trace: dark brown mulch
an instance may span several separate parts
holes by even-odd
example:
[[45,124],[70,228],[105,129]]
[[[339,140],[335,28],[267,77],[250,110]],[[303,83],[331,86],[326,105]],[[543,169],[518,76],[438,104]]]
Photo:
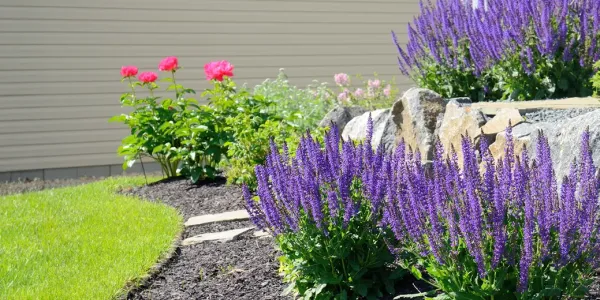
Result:
[[[279,277],[277,256],[272,238],[256,239],[251,230],[234,241],[225,243],[206,243],[180,247],[173,258],[162,266],[160,270],[143,286],[129,293],[126,299],[291,299],[280,295],[284,287]],[[206,214],[244,209],[241,188],[234,186],[226,186],[224,178],[212,182],[195,185],[183,178],[163,181],[128,191],[127,193],[136,195],[152,201],[161,201],[178,209],[186,220],[191,217]],[[186,228],[183,234],[184,239],[201,233],[214,232],[253,226],[249,221],[234,221],[230,222],[203,225]]]
[[[286,286],[278,274],[278,255],[272,238],[254,238],[252,230],[235,241],[224,243],[207,243],[180,247],[172,259],[167,262],[142,286],[127,295],[127,299],[274,299],[292,299],[280,295]],[[185,219],[198,215],[244,209],[241,188],[234,186],[226,186],[224,178],[213,182],[194,185],[184,179],[166,180],[125,192],[154,201],[160,201],[179,209]],[[203,225],[185,229],[183,238],[207,232],[213,232],[252,226],[249,221],[236,221],[223,223]],[[406,281],[400,291],[402,294],[417,293],[416,286],[423,291],[428,289],[421,283]]]

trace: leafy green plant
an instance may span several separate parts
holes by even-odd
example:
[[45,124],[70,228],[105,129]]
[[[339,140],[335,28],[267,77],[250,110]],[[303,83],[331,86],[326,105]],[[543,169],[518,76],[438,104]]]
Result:
[[229,77],[224,77],[220,80],[213,80],[213,88],[206,90],[202,95],[208,98],[210,107],[213,108],[217,119],[224,124],[227,135],[225,146],[227,147],[227,159],[223,164],[228,182],[235,184],[246,184],[252,187],[256,187],[256,179],[253,171],[255,166],[265,162],[265,158],[269,151],[269,141],[272,137],[279,146],[286,142],[293,151],[300,135],[306,130],[313,127],[328,109],[328,104],[314,97],[310,91],[290,86],[282,71],[277,79],[272,81],[268,80],[255,88],[253,92],[244,87],[238,88],[233,80]]
[[316,127],[327,112],[333,107],[334,103],[332,99],[325,83],[316,83],[304,89],[290,85],[288,78],[283,69],[280,69],[279,73],[276,79],[268,79],[253,88],[254,95],[260,95],[273,103],[268,109],[274,114],[302,132]]
[[[123,123],[130,127],[132,134],[124,138],[118,152],[125,160],[122,168],[126,169],[144,157],[148,157],[160,164],[164,175],[171,178],[180,175],[189,176],[193,182],[206,178],[213,178],[216,174],[216,170],[225,150],[224,145],[226,137],[222,125],[211,107],[198,105],[198,101],[187,96],[196,92],[176,83],[175,73],[179,69],[176,58],[169,57],[161,62],[160,69],[171,73],[171,77],[164,78],[162,81],[170,83],[166,91],[171,91],[175,93],[175,98],[162,99],[154,95],[154,91],[160,88],[155,82],[159,76],[155,73],[147,72],[140,74],[138,82],[133,79],[138,71],[123,74],[123,80],[128,82],[131,92],[124,93],[121,97],[122,106],[132,108],[131,112],[113,117],[110,121]],[[136,88],[148,89],[149,94],[145,97],[138,97]],[[169,58],[168,65],[163,63]]]
[[592,78],[591,80],[593,88],[594,88],[594,95],[598,97],[600,92],[600,61],[599,61],[595,63],[594,67],[596,71],[596,73]]

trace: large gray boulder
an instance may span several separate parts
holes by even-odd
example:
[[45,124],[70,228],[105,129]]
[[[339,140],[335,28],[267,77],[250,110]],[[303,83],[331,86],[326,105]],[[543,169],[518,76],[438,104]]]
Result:
[[439,130],[439,137],[440,141],[447,153],[450,153],[451,149],[454,148],[458,155],[459,163],[462,163],[462,155],[461,146],[462,136],[468,135],[476,146],[479,142],[481,133],[481,127],[487,122],[486,117],[480,110],[472,108],[470,104],[466,103],[460,103],[454,100],[450,100],[446,106],[445,112]]
[[354,118],[349,122],[346,125],[342,133],[342,138],[345,140],[364,140],[366,136],[368,119],[370,114],[373,122],[373,133],[371,141],[372,147],[377,148],[381,144],[390,116],[390,109],[381,109],[368,112]]
[[555,123],[536,123],[536,130],[531,133],[531,152],[530,157],[535,157],[537,143],[541,134],[547,137],[550,146],[553,163],[557,179],[561,180],[567,174],[574,159],[580,160],[581,137],[586,128],[589,128],[590,134],[590,147],[593,159],[596,166],[600,165],[600,109],[584,114],[574,118],[565,119]]
[[330,126],[332,122],[336,124],[341,132],[344,128],[353,118],[354,118],[363,114],[368,111],[365,108],[358,106],[345,107],[341,106],[336,106],[330,111],[326,114],[319,124],[320,127],[326,127]]
[[423,160],[432,160],[435,140],[435,135],[436,123],[439,115],[444,113],[445,107],[445,101],[440,95],[430,90],[419,88],[411,88],[398,100],[394,104],[390,112],[389,122],[382,140],[387,150],[391,150],[402,140],[414,150],[419,149]]
[[[588,127],[590,131],[590,147],[593,159],[597,167],[600,163],[600,121],[600,109],[577,117],[564,119],[557,122],[548,122],[532,123],[524,122],[513,127],[513,138],[515,146],[515,154],[520,155],[523,149],[527,148],[530,158],[536,158],[537,145],[541,134],[547,137],[549,142],[554,169],[557,179],[561,182],[563,177],[569,173],[570,167],[574,159],[580,160],[581,136]],[[504,131],[497,134],[495,142],[490,145],[490,150],[495,159],[503,158],[506,144],[506,133]]]

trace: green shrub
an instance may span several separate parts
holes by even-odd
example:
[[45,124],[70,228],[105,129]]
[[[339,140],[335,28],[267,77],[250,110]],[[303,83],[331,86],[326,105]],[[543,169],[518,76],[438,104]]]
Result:
[[329,97],[330,93],[325,84],[315,84],[307,88],[302,89],[295,86],[291,86],[283,69],[281,69],[276,79],[272,80],[268,79],[262,83],[254,87],[254,94],[259,95],[267,99],[274,104],[267,109],[280,118],[288,122],[299,131],[303,132],[309,129],[315,128],[329,110],[331,110],[334,104],[334,100]]
[[225,130],[228,135],[226,144],[227,150],[227,159],[224,163],[225,173],[229,183],[240,184],[245,183],[254,187],[255,181],[253,170],[254,166],[263,163],[268,150],[268,143],[271,136],[275,137],[279,143],[283,141],[294,132],[292,126],[285,120],[276,114],[273,109],[274,102],[260,95],[254,95],[244,88],[238,89],[233,80],[227,78],[221,81],[214,81],[214,87],[205,91],[202,96],[207,96],[211,107],[226,126]]
[[597,61],[594,66],[595,70],[597,70],[596,74],[593,76],[591,80],[593,88],[594,88],[594,94],[595,96],[599,96],[600,88],[600,61]]
[[[281,72],[276,80],[268,80],[255,87],[253,92],[243,87],[238,88],[232,78],[226,77],[221,80],[213,80],[214,86],[203,93],[208,99],[210,107],[214,109],[217,119],[226,126],[227,140],[225,144],[227,148],[227,160],[222,163],[229,184],[246,184],[251,187],[256,187],[256,180],[253,169],[256,165],[264,163],[269,150],[269,141],[272,137],[279,146],[286,142],[290,150],[294,152],[298,139],[306,130],[315,127],[331,105],[326,100],[313,95],[313,91],[290,86],[284,73]],[[324,92],[322,87],[317,87],[317,91]],[[321,132],[317,128],[316,133]]]
[[[223,129],[224,125],[214,112],[214,109],[208,106],[199,106],[197,100],[187,97],[190,94],[196,94],[194,90],[186,88],[176,83],[175,74],[179,68],[176,60],[170,66],[171,77],[162,79],[170,84],[166,90],[175,92],[175,98],[162,99],[154,95],[154,91],[160,87],[154,82],[159,78],[157,74],[150,72],[140,73],[138,81],[134,81],[134,77],[137,73],[137,68],[130,66],[122,70],[123,80],[128,82],[132,92],[124,93],[121,97],[121,106],[133,108],[131,112],[113,117],[110,121],[117,122],[122,122],[130,127],[132,134],[124,138],[118,152],[125,160],[123,169],[130,167],[137,161],[147,156],[159,163],[165,176],[170,177],[181,175],[188,176],[194,182],[206,178],[213,178],[216,174],[216,168],[223,156],[225,150],[224,145],[227,137]],[[136,88],[148,89],[149,93],[148,97],[138,97]]]

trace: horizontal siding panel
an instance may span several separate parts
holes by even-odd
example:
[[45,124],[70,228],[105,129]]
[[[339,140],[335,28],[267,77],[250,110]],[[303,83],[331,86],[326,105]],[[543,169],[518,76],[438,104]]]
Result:
[[267,56],[271,57],[284,56],[288,57],[288,65],[291,59],[287,56],[296,57],[304,57],[346,55],[396,55],[396,49],[389,37],[389,42],[378,45],[271,45],[267,47],[260,45],[245,45],[241,50],[239,46],[191,45],[180,45],[175,48],[162,44],[157,44],[152,46],[132,45],[14,45],[0,45],[0,57],[9,58],[41,57],[50,58],[62,57],[69,58],[85,57],[89,58],[122,57],[148,57],[156,60],[171,53],[184,57],[218,57],[235,59],[239,57],[262,56]]
[[349,45],[362,44],[391,44],[391,36],[386,31],[380,34],[348,35],[281,34],[239,34],[189,33],[181,34],[175,33],[171,34],[161,33],[137,33],[133,34],[121,33],[40,33],[33,32],[19,33],[12,33],[0,32],[0,45],[17,44],[22,45],[31,44],[35,45],[56,44],[99,45],[120,45],[133,44],[153,46],[157,43],[177,45],[196,44],[237,45],[294,45],[309,44],[330,45],[345,44]]
[[[88,82],[111,82],[120,81],[120,75],[116,67],[113,71],[108,69],[92,70],[30,70],[0,71],[0,83],[43,83]],[[189,69],[187,68],[180,71],[177,77],[177,81],[190,82],[197,88],[199,85],[198,81],[202,81],[200,86],[207,87],[204,83],[204,71],[199,69]],[[306,79],[298,76],[291,79],[292,83],[298,85],[301,83],[310,83],[314,79],[322,81],[331,82],[334,74],[338,72],[347,72],[348,67],[340,66],[330,68],[339,70],[330,74],[320,74],[308,75],[307,80],[296,80],[299,79]],[[279,68],[272,67],[270,72],[266,67],[263,73],[266,76],[253,78],[241,76],[236,72],[234,79],[240,84],[250,79],[255,83],[255,79],[264,80],[268,78],[273,78],[277,76]],[[382,74],[386,77],[396,74],[382,73],[381,71],[390,71],[390,65],[380,65],[376,70],[375,67],[364,67],[362,75],[367,77],[374,73]],[[128,89],[127,83],[119,83],[123,89]],[[293,72],[294,68],[284,68],[286,73]],[[167,83],[163,82],[157,82],[160,86],[167,87]],[[159,74],[160,79],[168,76],[165,74]],[[247,72],[242,72],[246,75],[253,76]],[[398,71],[394,65],[393,71]],[[148,70],[144,68],[140,70]],[[319,76],[318,78],[313,76]]]
[[93,132],[85,131],[43,132],[39,132],[19,134],[4,134],[0,135],[0,147],[13,146],[38,145],[64,144],[73,143],[100,142],[118,142],[128,134],[128,130],[124,128],[123,129],[101,130]]
[[[69,107],[49,107],[32,109],[28,108],[22,108],[4,109],[0,110],[0,119],[3,122],[11,121],[28,120],[32,122],[39,120],[68,119],[74,119],[99,118],[108,118],[126,111],[124,108],[120,108],[117,99],[114,105],[89,107],[81,107],[77,106]],[[77,129],[75,126],[73,129]]]
[[[387,65],[396,65],[397,59],[394,54],[376,55],[303,56],[293,57],[289,56],[263,57],[230,57],[216,56],[194,57],[179,57],[179,63],[184,69],[180,72],[182,76],[189,76],[194,74],[188,69],[192,69],[195,74],[204,74],[203,68],[205,64],[212,61],[225,59],[229,61],[238,69],[242,70],[250,68],[270,68],[275,71],[281,68],[289,69],[325,66],[335,67],[352,66],[371,66],[372,71],[377,71],[378,66]],[[0,70],[21,71],[19,70],[47,71],[36,77],[42,77],[46,80],[55,81],[60,81],[60,73],[64,70],[78,70],[69,74],[79,73],[81,80],[96,80],[96,70],[102,70],[112,69],[114,78],[118,78],[121,66],[132,64],[144,69],[158,72],[158,64],[162,56],[149,58],[127,57],[101,58],[69,58],[65,57],[55,58],[32,57],[28,58],[0,58]],[[27,78],[16,78],[10,79],[10,72],[0,76],[0,82],[17,82]],[[28,75],[33,81],[37,81],[35,74],[28,71]],[[53,76],[45,76],[52,71],[60,72]],[[98,78],[98,80],[110,80],[110,78]]]
[[[70,131],[90,131],[90,134],[97,130],[107,130],[128,128],[123,123],[109,122],[106,117],[94,117],[96,118],[74,119],[39,120],[22,120],[0,121],[0,134],[15,134],[26,133],[47,132]],[[115,105],[115,116],[117,113],[119,107]],[[84,110],[87,108],[79,107],[80,110]]]
[[44,7],[3,7],[0,11],[0,19],[22,19],[51,20],[55,19],[64,20],[88,20],[137,21],[151,20],[158,22],[192,21],[206,24],[239,22],[280,23],[352,23],[356,24],[371,23],[391,23],[396,22],[400,19],[406,19],[414,15],[414,12],[402,12],[377,14],[369,18],[363,18],[365,12],[350,12],[335,14],[328,12],[300,11],[292,11],[270,12],[261,10],[257,11],[237,11],[232,7],[224,5],[224,11],[184,10],[148,10],[138,9],[134,11],[129,10],[100,8],[96,9]]
[[[42,107],[54,107],[77,106],[81,109],[87,109],[86,107],[94,106],[113,105],[119,105],[119,95],[103,95],[85,94],[81,95],[75,94],[70,94],[68,95],[33,95],[21,96],[19,95],[7,97],[0,97],[0,105],[3,109],[20,108],[28,108],[30,109]],[[7,126],[5,124],[1,126]]]
[[6,159],[0,158],[0,172],[14,171],[19,170],[32,170],[48,168],[56,168],[79,167],[87,166],[110,165],[121,164],[124,160],[115,153],[107,153],[103,154],[84,154],[76,155],[54,156],[49,156],[13,159]]
[[143,32],[182,34],[187,33],[242,34],[254,34],[259,33],[272,34],[276,33],[283,34],[340,34],[349,35],[386,33],[393,29],[402,29],[406,27],[406,23],[395,22],[387,24],[339,24],[333,23],[326,26],[322,24],[297,24],[293,23],[277,26],[267,23],[249,23],[242,26],[238,23],[223,23],[216,26],[198,26],[198,22],[192,22],[188,24],[174,23],[158,23],[151,21],[129,22],[125,24],[121,22],[62,20],[0,20],[0,32],[72,32],[95,33],[136,33]]
[[15,159],[33,157],[54,156],[69,155],[92,154],[104,154],[111,153],[116,155],[118,147],[120,143],[117,141],[111,141],[107,142],[92,142],[80,143],[58,144],[47,145],[43,147],[39,147],[38,145],[20,146],[7,146],[0,148],[0,158],[5,159]]
[[26,1],[16,0],[3,0],[2,6],[25,7],[57,7],[68,8],[75,7],[97,9],[111,8],[116,9],[130,9],[138,11],[150,10],[193,11],[216,11],[231,10],[232,6],[237,11],[279,12],[286,11],[306,12],[353,13],[387,14],[403,12],[418,13],[419,7],[415,1],[405,0],[389,2],[380,2],[374,6],[371,1],[355,1],[351,2],[319,1],[318,4],[308,1],[286,1],[274,0],[257,2],[257,1],[224,0],[214,1],[172,0],[168,1],[154,0],[131,0],[127,1],[115,0],[76,2],[72,0],[52,0],[51,4],[46,0],[30,0]]

